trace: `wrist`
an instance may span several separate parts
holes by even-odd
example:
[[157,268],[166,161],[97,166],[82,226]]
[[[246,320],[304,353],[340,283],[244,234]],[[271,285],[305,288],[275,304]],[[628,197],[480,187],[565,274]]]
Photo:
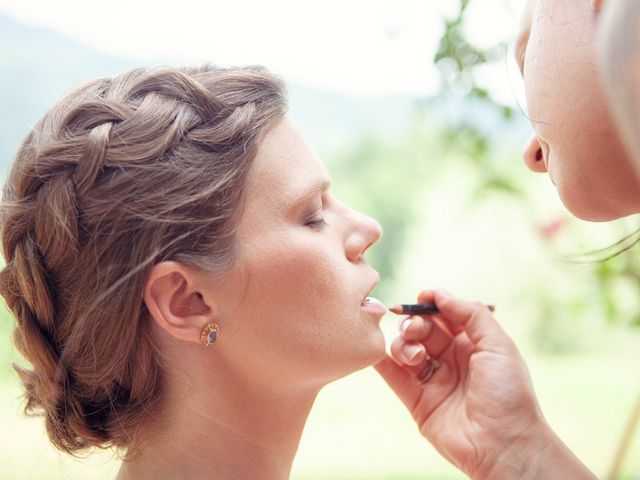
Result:
[[499,455],[493,460],[488,460],[483,472],[476,476],[471,476],[475,480],[519,479],[524,480],[544,479],[549,480],[565,480],[566,478],[591,480],[596,478],[569,449],[545,422],[542,418],[538,423],[533,425],[516,438],[512,438]]

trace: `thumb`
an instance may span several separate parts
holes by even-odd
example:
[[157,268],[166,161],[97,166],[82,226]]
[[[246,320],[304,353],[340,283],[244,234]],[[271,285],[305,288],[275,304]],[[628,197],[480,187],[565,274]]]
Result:
[[422,391],[422,387],[420,383],[416,381],[415,375],[406,369],[400,366],[389,356],[385,354],[385,357],[374,365],[376,370],[409,410],[413,409]]

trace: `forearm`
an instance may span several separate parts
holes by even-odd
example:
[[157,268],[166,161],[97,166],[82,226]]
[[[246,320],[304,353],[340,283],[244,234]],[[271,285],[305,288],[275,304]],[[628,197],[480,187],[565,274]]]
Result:
[[607,94],[611,102],[612,112],[629,151],[636,163],[636,167],[640,167],[640,34],[640,3],[636,0],[617,0],[606,3],[599,33],[599,48],[600,66]]
[[473,477],[474,480],[517,480],[564,480],[568,479],[577,480],[593,480],[597,478],[571,451],[562,441],[547,425],[543,424],[533,429],[524,436],[503,450],[502,454],[489,466],[483,474]]

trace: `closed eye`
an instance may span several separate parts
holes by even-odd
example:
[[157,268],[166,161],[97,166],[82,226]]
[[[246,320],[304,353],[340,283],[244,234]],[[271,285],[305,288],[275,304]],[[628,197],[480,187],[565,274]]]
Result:
[[321,228],[322,226],[326,224],[324,218],[318,218],[320,219],[316,219],[308,221],[305,225],[306,226],[316,230]]

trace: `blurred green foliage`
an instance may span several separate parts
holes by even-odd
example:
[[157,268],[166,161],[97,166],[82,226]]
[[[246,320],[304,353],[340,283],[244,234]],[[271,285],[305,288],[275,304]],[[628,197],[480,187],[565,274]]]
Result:
[[[451,18],[443,18],[443,32],[433,61],[440,74],[441,95],[448,97],[463,97],[466,102],[482,105],[489,111],[506,121],[515,119],[512,106],[502,104],[493,97],[490,92],[479,84],[475,75],[477,68],[489,64],[494,64],[504,59],[508,47],[506,41],[487,49],[481,49],[473,45],[467,38],[465,27],[466,15],[470,0],[460,0],[457,14]],[[473,120],[466,116],[461,116],[458,121],[451,124],[444,134],[444,139],[451,148],[455,148],[465,155],[476,168],[481,177],[478,186],[481,191],[497,191],[520,197],[523,189],[518,184],[518,176],[504,169],[502,165],[496,163],[496,143],[479,122]]]
[[368,258],[381,274],[381,281],[376,294],[387,296],[397,276],[396,266],[403,256],[405,243],[410,229],[416,222],[417,214],[421,208],[420,195],[429,184],[437,179],[437,164],[444,152],[439,147],[438,135],[436,131],[428,132],[421,128],[422,121],[416,117],[413,127],[401,141],[389,141],[373,135],[366,135],[347,149],[337,154],[329,161],[333,177],[340,179],[335,188],[338,197],[346,199],[350,205],[376,218],[384,228],[384,233],[381,241],[371,249]]

